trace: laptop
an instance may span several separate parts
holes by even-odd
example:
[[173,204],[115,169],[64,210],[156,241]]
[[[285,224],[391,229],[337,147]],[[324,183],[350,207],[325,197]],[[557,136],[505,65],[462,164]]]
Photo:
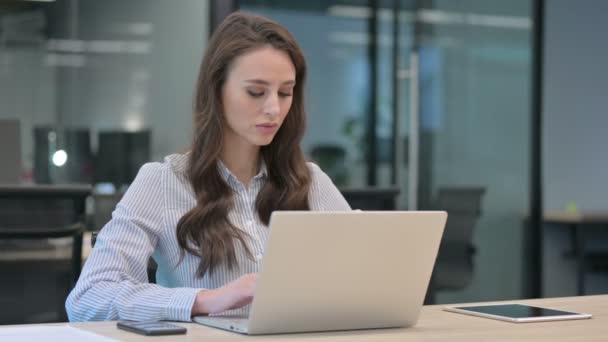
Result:
[[448,213],[441,211],[373,211],[327,212],[277,211],[272,214],[269,226],[270,232],[262,265],[258,275],[255,294],[248,317],[214,316],[197,316],[192,319],[197,323],[249,335],[401,327],[411,327],[417,322],[431,276]]

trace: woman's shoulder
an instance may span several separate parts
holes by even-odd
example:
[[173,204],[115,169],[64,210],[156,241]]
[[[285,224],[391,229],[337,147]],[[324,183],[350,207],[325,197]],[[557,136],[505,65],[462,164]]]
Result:
[[185,176],[187,173],[189,162],[189,157],[188,152],[184,154],[173,154],[169,155],[164,158],[164,162],[161,164],[173,173],[180,176]]
[[315,163],[309,160],[306,164],[310,172],[313,182],[317,182],[321,181],[321,179],[329,178],[327,174]]
[[315,173],[323,172],[321,168],[315,163],[311,161],[307,161],[306,164],[310,171],[310,172],[314,174]]
[[160,192],[159,195],[166,195],[174,199],[184,197],[183,201],[188,201],[192,195],[191,186],[187,178],[187,174],[188,156],[183,154],[172,154],[167,156],[161,161],[145,163],[140,169],[135,179],[130,188],[144,188],[148,191],[155,191]]
[[313,210],[333,210],[337,211],[346,210],[350,210],[350,207],[330,177],[316,164],[312,162],[307,162],[307,165],[311,172],[312,183],[311,184],[309,198],[310,208]]
[[162,161],[149,162],[142,165],[139,170],[132,185],[143,185],[148,186],[151,184],[158,184],[162,186],[164,184],[174,184],[179,183],[188,184],[187,179],[187,169],[188,159],[186,155],[178,154],[167,155]]
[[180,154],[172,154],[167,156],[161,161],[155,161],[146,163],[141,166],[138,173],[138,177],[149,178],[161,178],[165,175],[185,175],[187,169],[188,159],[186,155]]

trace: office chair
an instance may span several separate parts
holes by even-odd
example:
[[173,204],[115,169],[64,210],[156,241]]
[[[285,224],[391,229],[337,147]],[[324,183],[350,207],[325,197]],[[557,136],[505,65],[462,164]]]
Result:
[[480,187],[441,187],[438,191],[435,207],[438,210],[444,210],[448,212],[448,218],[429,287],[425,304],[434,304],[436,292],[444,290],[457,290],[465,288],[472,280],[474,269],[473,259],[476,249],[472,242],[474,227],[481,214],[481,201],[486,188]]
[[[31,323],[36,322],[61,321],[67,318],[64,308],[64,302],[69,292],[79,277],[82,261],[82,235],[85,223],[85,202],[91,191],[90,186],[80,185],[36,185],[32,186],[12,185],[0,185],[0,239],[6,245],[3,249],[4,255],[14,255],[2,261],[3,267],[9,270],[18,269],[25,277],[38,279],[42,275],[25,273],[29,268],[33,272],[43,271],[47,273],[51,271],[55,275],[65,272],[65,268],[69,269],[67,277],[56,286],[66,289],[66,294],[57,296],[55,312],[26,312],[32,306],[24,305],[35,293],[27,293],[23,284],[19,292],[28,296],[14,296],[16,309],[23,310],[23,319]],[[47,254],[57,249],[48,243],[49,239],[63,238],[72,237],[72,249],[68,268],[62,257],[50,258]],[[46,297],[50,293],[47,284],[42,284],[47,286]],[[36,292],[40,290],[36,287],[31,290]],[[18,319],[19,314],[15,314],[13,319]],[[21,321],[13,321],[13,323],[24,323]],[[33,243],[24,243],[24,239]],[[15,276],[10,280],[18,280]]]
[[341,188],[339,189],[342,194],[351,207],[352,209],[369,210],[396,210],[396,199],[400,192],[399,187],[389,187],[385,188],[371,187],[363,187],[359,188]]

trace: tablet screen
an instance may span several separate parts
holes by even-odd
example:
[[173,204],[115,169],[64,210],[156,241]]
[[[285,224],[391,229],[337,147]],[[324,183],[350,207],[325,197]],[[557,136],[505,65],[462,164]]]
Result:
[[503,305],[475,306],[455,307],[457,309],[476,312],[490,315],[501,316],[512,318],[543,317],[547,317],[569,315],[576,315],[577,313],[544,308],[517,304],[505,304]]

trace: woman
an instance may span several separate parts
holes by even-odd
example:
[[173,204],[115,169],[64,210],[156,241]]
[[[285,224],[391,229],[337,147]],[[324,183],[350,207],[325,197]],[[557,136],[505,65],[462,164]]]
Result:
[[[327,175],[312,163],[306,163],[299,145],[305,130],[305,115],[303,94],[306,70],[303,54],[291,34],[282,26],[265,18],[236,12],[225,19],[210,40],[200,70],[196,91],[193,140],[190,153],[165,157],[164,163],[148,163],[142,167],[133,183],[113,213],[112,219],[102,230],[77,284],[65,302],[70,321],[105,320],[166,320],[189,321],[193,315],[225,313],[246,314],[254,293],[256,278],[268,232],[269,215],[275,210],[350,210],[349,206]],[[157,284],[148,284],[146,270],[150,256],[158,263]]]

